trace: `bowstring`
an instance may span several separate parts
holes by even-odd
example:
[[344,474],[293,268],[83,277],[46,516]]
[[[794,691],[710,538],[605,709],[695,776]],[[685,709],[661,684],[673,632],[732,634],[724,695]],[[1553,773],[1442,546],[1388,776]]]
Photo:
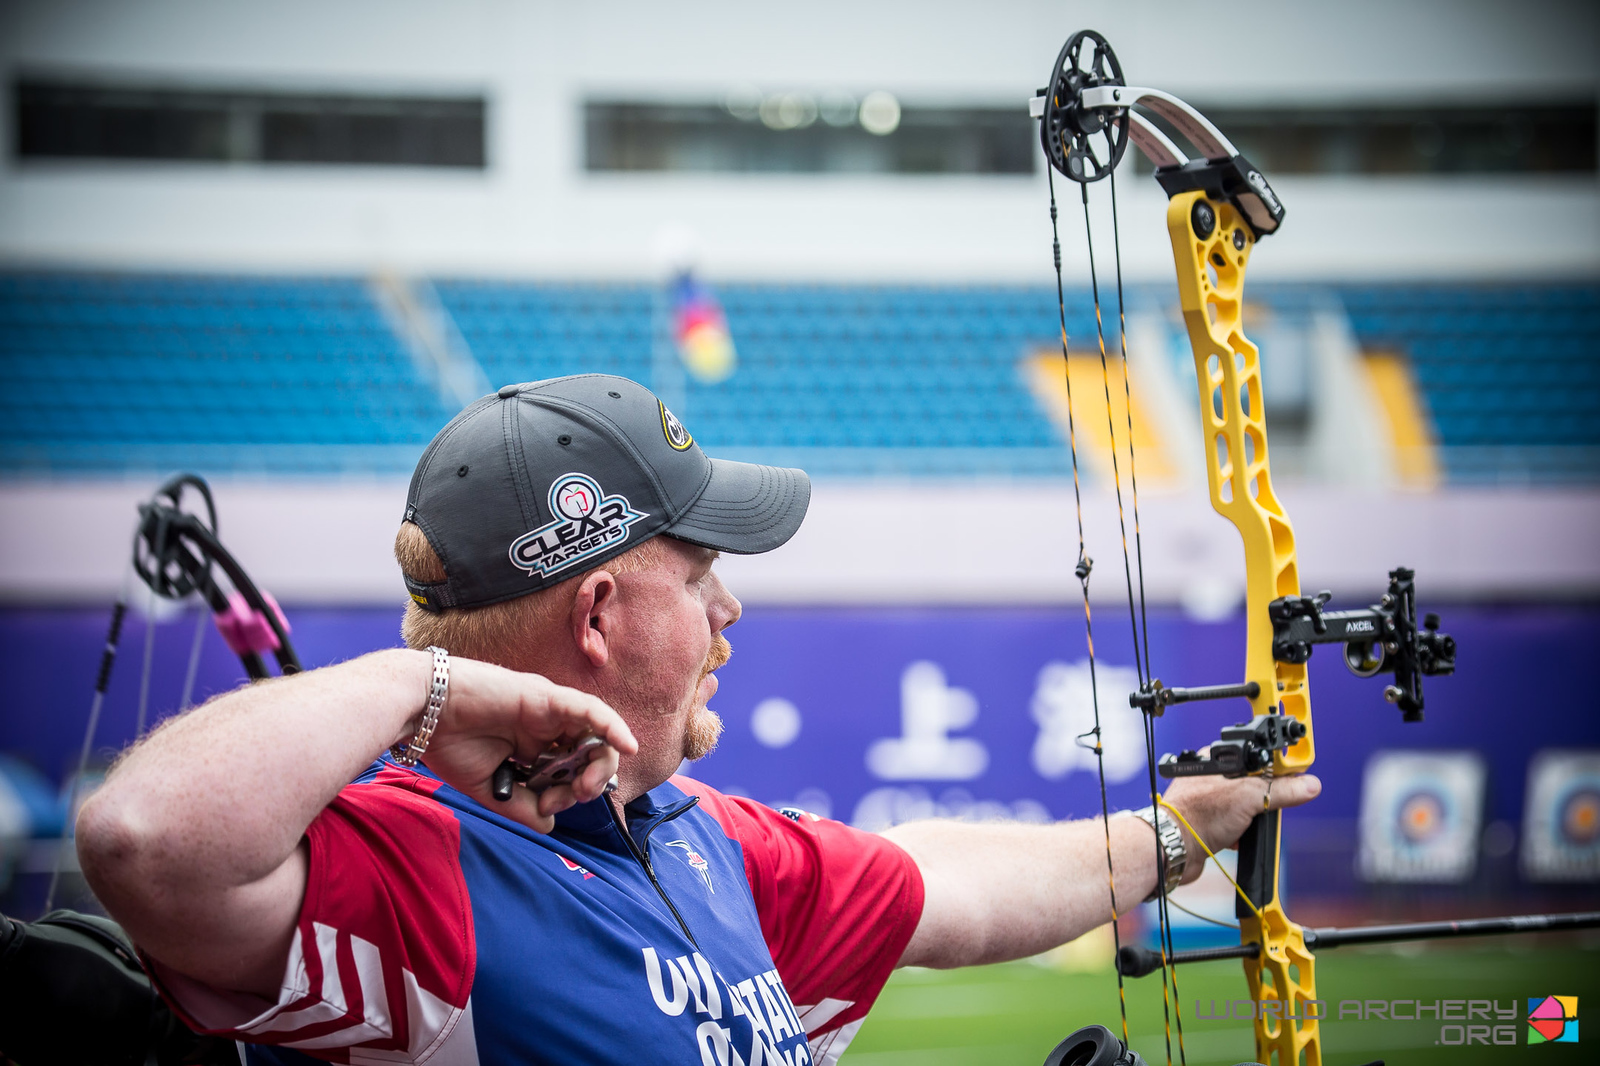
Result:
[[191,640],[190,653],[186,668],[184,683],[179,703],[179,712],[187,710],[191,702],[197,675],[205,632],[208,613],[206,605],[202,600],[197,613],[195,628]]
[[[1109,824],[1109,811],[1096,677],[1096,664],[1089,597],[1089,581],[1093,562],[1086,552],[1078,458],[1075,441],[1075,432],[1062,274],[1057,205],[1053,183],[1053,168],[1047,159],[1046,171],[1049,192],[1062,362],[1066,388],[1069,437],[1079,551],[1075,572],[1082,590],[1094,726],[1088,735],[1093,735],[1105,842],[1112,919],[1111,926],[1115,954],[1120,957],[1119,913],[1115,889],[1115,880]],[[1129,1036],[1124,978],[1120,967],[1115,966],[1123,1044],[1128,1045]]]
[[212,584],[211,572],[208,564],[203,581],[197,587],[197,614],[179,707],[180,714],[188,709],[192,702],[207,624],[211,617],[210,604],[210,592]]
[[145,627],[142,666],[134,736],[136,740],[143,735],[147,718],[155,639],[157,624],[158,596],[152,588],[149,592],[148,605],[145,615]]
[[[1109,378],[1108,360],[1093,241],[1087,182],[1081,185],[1081,196],[1105,404],[1109,446],[1117,506],[1136,675],[1142,691],[1149,672],[1147,632],[1141,633],[1142,612],[1135,607],[1133,569],[1128,543],[1126,514],[1120,476],[1120,466]],[[1179,1063],[1186,1064],[1175,968],[1170,962],[1173,953],[1170,914],[1166,906],[1166,857],[1158,834],[1155,843],[1157,862],[1157,931],[1162,960],[1163,1009],[1167,1062],[1171,1064],[1174,1014],[1177,1022]],[[1130,452],[1130,489],[1135,487],[1134,448],[1131,413],[1131,393],[1127,384],[1125,313],[1120,265],[1120,231],[1114,227],[1114,241],[1117,265],[1119,326],[1123,329],[1123,368],[1128,424],[1127,444]],[[1151,806],[1159,810],[1160,798],[1156,783],[1153,719],[1147,712],[1143,716]],[[1139,579],[1139,604],[1144,604],[1142,552]],[[1107,154],[1113,163],[1107,167],[1114,183],[1114,150]],[[1112,126],[1107,129],[1108,141],[1112,136]]]
[[[1148,617],[1142,555],[1142,531],[1139,512],[1134,434],[1123,276],[1120,255],[1120,228],[1115,167],[1111,167],[1109,176],[1113,234],[1113,243],[1119,325],[1119,341],[1125,401],[1131,498],[1133,515],[1137,574],[1139,623],[1144,661],[1143,676],[1146,681],[1153,679],[1150,661]],[[1178,1035],[1180,1063],[1186,1063],[1181,1012],[1181,998],[1177,983],[1177,966],[1171,966],[1175,1018]],[[1168,894],[1162,890],[1159,899],[1166,956],[1170,958],[1174,952]],[[1144,715],[1149,727],[1148,764],[1155,765],[1154,715]],[[1165,801],[1152,790],[1152,805],[1166,806]],[[1130,589],[1130,615],[1133,608]],[[1194,913],[1179,905],[1187,913]]]
[[[212,608],[212,598],[216,588],[213,567],[214,559],[208,554],[203,554],[204,566],[199,579],[195,582],[194,593],[197,605],[197,615],[184,682],[177,713],[181,714],[190,707],[195,687],[206,632],[214,616]],[[214,538],[217,534],[217,519],[212,511],[210,531]]]
[[122,587],[114,604],[107,636],[105,640],[76,771],[66,786],[67,802],[43,907],[45,913],[51,911],[59,884],[68,845],[74,830],[74,818],[84,775],[86,771],[98,726],[128,607],[133,575],[131,563],[125,572]]

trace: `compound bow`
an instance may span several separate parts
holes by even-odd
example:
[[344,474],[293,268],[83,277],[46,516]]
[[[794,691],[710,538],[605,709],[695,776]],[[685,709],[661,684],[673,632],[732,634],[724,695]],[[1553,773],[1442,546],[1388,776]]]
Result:
[[[1362,677],[1393,674],[1383,693],[1410,723],[1423,718],[1422,676],[1453,673],[1456,648],[1432,613],[1418,626],[1411,570],[1395,568],[1380,603],[1359,610],[1325,611],[1330,594],[1301,595],[1293,528],[1272,486],[1258,351],[1242,331],[1242,289],[1249,258],[1259,240],[1278,231],[1286,211],[1265,177],[1198,111],[1170,93],[1127,85],[1115,55],[1101,34],[1083,30],[1065,42],[1047,84],[1031,102],[1046,157],[1079,536],[1078,578],[1082,587],[1093,683],[1094,651],[1088,589],[1093,563],[1084,550],[1054,172],[1080,184],[1139,690],[1129,702],[1144,713],[1151,804],[1161,807],[1155,778],[1209,774],[1269,776],[1304,773],[1313,765],[1315,750],[1306,665],[1316,643],[1343,643],[1348,668]],[[1210,501],[1241,533],[1247,574],[1245,671],[1240,683],[1185,688],[1165,686],[1151,674],[1144,625],[1142,554],[1125,331],[1119,327],[1135,552],[1130,557],[1109,372],[1088,205],[1088,185],[1109,178],[1114,242],[1117,237],[1116,171],[1130,141],[1149,159],[1168,200],[1167,218],[1181,306],[1196,366]],[[1600,914],[1542,916],[1346,929],[1304,929],[1287,917],[1279,891],[1280,815],[1263,810],[1239,842],[1236,910],[1242,942],[1236,947],[1174,952],[1165,890],[1157,892],[1158,950],[1117,944],[1117,981],[1162,970],[1169,1064],[1175,1020],[1179,1061],[1184,1055],[1175,966],[1180,962],[1240,957],[1256,1007],[1254,1026],[1256,1056],[1262,1064],[1320,1066],[1321,1056],[1313,947],[1600,925]],[[1208,749],[1155,759],[1154,722],[1173,703],[1242,697],[1251,703],[1252,719],[1227,729]],[[1080,1029],[1055,1049],[1047,1064],[1142,1063],[1129,1047],[1124,997],[1121,1041],[1101,1026]],[[1199,153],[1192,160],[1150,116],[1160,119]],[[1119,246],[1115,249],[1119,326],[1125,326]],[[1097,691],[1090,749],[1101,754]],[[1157,843],[1158,885],[1166,884],[1164,852]],[[1107,814],[1103,767],[1100,782],[1103,816]]]

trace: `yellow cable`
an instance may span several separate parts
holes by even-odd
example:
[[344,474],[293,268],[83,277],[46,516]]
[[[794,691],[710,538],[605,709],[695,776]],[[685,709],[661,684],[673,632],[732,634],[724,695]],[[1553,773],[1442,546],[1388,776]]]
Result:
[[1239,896],[1261,922],[1265,921],[1263,913],[1249,898],[1231,875],[1217,861],[1215,853],[1208,847],[1202,837],[1190,826],[1183,814],[1159,795],[1157,799],[1160,806],[1174,815],[1189,832],[1209,858],[1217,864],[1217,868],[1235,889]]

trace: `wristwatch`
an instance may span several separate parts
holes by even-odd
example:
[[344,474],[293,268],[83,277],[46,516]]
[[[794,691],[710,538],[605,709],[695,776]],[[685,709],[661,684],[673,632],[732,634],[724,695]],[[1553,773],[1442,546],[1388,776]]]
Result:
[[[1129,813],[1152,827],[1155,831],[1165,859],[1165,893],[1169,893],[1180,884],[1187,862],[1187,855],[1181,831],[1170,815],[1152,806],[1147,806]],[[1163,893],[1159,886],[1145,898],[1144,902],[1152,902]]]

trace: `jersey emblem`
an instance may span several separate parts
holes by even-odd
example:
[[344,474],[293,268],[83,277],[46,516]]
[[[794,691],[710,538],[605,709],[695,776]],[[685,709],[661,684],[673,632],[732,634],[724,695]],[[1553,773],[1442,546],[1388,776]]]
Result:
[[708,889],[714,894],[714,889],[707,860],[685,840],[672,840],[663,842],[668,846],[677,849],[681,849],[685,854],[685,859],[691,868],[700,874]]
[[508,551],[512,563],[530,575],[548,575],[571,567],[626,540],[630,526],[648,515],[633,508],[627,498],[619,494],[606,495],[597,482],[586,474],[573,472],[560,476],[551,484],[548,501],[554,520],[524,534],[512,542]]
[[558,857],[563,864],[570,871],[582,873],[584,879],[589,879],[595,876],[584,867],[563,856],[558,855]]

